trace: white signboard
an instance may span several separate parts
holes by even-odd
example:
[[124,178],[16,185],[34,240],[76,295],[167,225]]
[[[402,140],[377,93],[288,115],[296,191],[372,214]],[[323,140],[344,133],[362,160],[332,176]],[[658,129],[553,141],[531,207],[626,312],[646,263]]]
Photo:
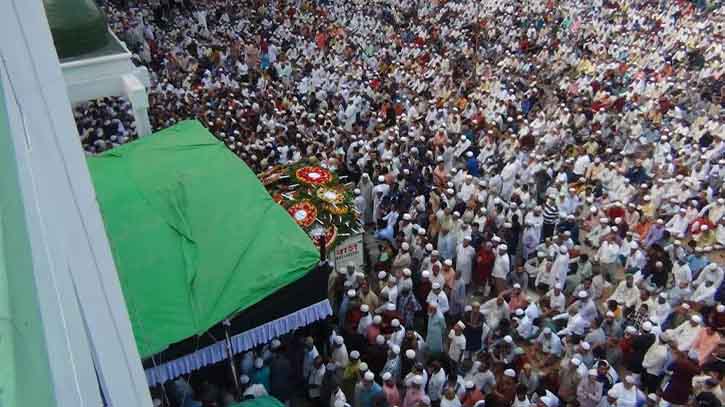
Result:
[[343,271],[348,263],[352,263],[356,267],[356,271],[362,271],[364,263],[363,246],[363,235],[359,234],[348,238],[336,246],[334,250],[334,254],[335,270]]

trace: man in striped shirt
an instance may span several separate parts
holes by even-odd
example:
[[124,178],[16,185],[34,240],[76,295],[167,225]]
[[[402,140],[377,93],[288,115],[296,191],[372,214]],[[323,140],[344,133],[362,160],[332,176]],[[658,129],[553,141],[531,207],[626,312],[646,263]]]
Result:
[[553,197],[548,196],[544,204],[543,209],[543,219],[542,240],[553,235],[559,218],[559,211],[555,201]]

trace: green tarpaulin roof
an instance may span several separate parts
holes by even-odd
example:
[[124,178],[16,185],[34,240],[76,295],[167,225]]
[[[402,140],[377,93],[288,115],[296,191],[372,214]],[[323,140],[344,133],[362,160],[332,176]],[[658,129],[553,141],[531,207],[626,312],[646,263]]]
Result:
[[282,407],[284,406],[280,401],[273,397],[269,396],[264,396],[266,397],[261,397],[245,401],[238,404],[235,404],[229,407]]
[[87,160],[128,309],[139,351],[142,357],[148,357],[174,343],[204,331],[234,313],[245,309],[308,273],[319,261],[319,253],[308,237],[282,208],[273,201],[252,171],[196,121],[187,121]]

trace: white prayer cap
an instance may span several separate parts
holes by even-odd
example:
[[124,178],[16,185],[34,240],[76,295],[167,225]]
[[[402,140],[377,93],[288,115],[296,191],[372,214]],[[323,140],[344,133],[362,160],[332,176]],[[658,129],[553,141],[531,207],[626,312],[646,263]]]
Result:
[[384,374],[383,372],[382,379],[385,381],[391,380],[392,376],[390,372],[385,372]]
[[378,182],[382,183],[383,182],[385,181],[385,177],[382,175],[381,174],[378,178]]
[[254,362],[254,366],[257,368],[262,368],[262,367],[264,364],[264,362],[262,358],[256,358]]
[[515,314],[518,316],[522,316],[524,315],[524,311],[522,309],[518,308],[517,310],[516,308]]
[[[423,228],[418,228],[417,233],[418,231],[418,235],[424,236],[426,234],[426,230]],[[431,246],[432,248],[432,245]]]
[[394,344],[390,346],[390,350],[396,355],[400,353],[400,347]]
[[625,330],[625,333],[632,334],[636,333],[636,328],[634,328],[634,326],[629,325],[631,326],[627,326]]
[[552,332],[550,328],[549,327],[545,327],[543,330],[543,334],[551,334]]
[[455,191],[451,188],[448,188],[446,191],[446,193],[450,195],[454,194]]
[[702,319],[699,315],[695,314],[696,315],[692,315],[690,319],[694,322],[698,324],[702,323]]
[[585,290],[582,290],[578,292],[578,297],[584,299],[582,298],[587,298],[588,294]]
[[386,304],[386,310],[389,311],[395,311],[396,309],[396,305],[394,303],[390,302]]
[[589,350],[591,349],[591,345],[587,342],[586,341],[582,341],[580,344],[581,348],[585,350]]
[[470,151],[469,150],[466,154],[466,156],[470,158],[473,157],[473,153]]
[[375,376],[373,372],[367,371],[364,375],[364,380],[370,382],[372,382],[373,381]]
[[385,271],[379,271],[377,275],[379,280],[384,280],[386,278],[387,274]]
[[431,254],[433,256],[439,256],[439,251],[437,250],[433,250]]
[[559,283],[558,283],[554,285],[554,288],[557,289],[561,290],[562,289],[562,285]]
[[504,341],[510,344],[513,343],[513,339],[510,335],[506,335],[503,339],[504,339]]
[[429,243],[425,245],[425,250],[428,251],[432,251],[433,249],[433,245],[430,243]]
[[405,251],[409,250],[409,244],[407,242],[403,242],[401,245],[402,250]]
[[357,188],[355,190],[354,188],[354,193],[355,195],[359,195],[361,194],[361,190]]
[[359,359],[360,355],[359,351],[355,350],[354,349],[351,353],[350,351],[350,358],[354,360],[355,360]]
[[725,312],[725,305],[721,304],[718,304],[716,308],[717,312]]
[[408,268],[404,268],[403,271],[403,275],[408,276],[410,276],[412,273],[410,269]]
[[508,247],[507,245],[503,244],[499,246],[499,250],[503,251],[507,251]]
[[516,374],[514,370],[512,369],[507,369],[504,371],[504,375],[512,378],[516,377]]
[[240,383],[242,384],[246,384],[250,382],[250,377],[244,374],[240,376]]
[[273,350],[277,349],[281,346],[281,342],[277,339],[273,339],[271,342],[271,349]]
[[451,259],[447,259],[444,261],[444,265],[448,266],[452,266],[453,263]]
[[465,324],[461,321],[460,320],[456,323],[456,327],[457,326],[462,329],[465,329]]
[[601,223],[609,223],[609,219],[607,218],[600,218],[599,221]]
[[658,398],[656,394],[652,393],[651,393],[647,396],[649,400],[656,402],[658,401]]
[[424,279],[428,279],[430,276],[430,272],[427,270],[426,270],[422,272],[422,276]]
[[366,304],[362,304],[360,308],[361,311],[365,313],[368,312],[369,312],[369,306]]
[[376,343],[379,345],[381,345],[385,343],[385,338],[384,336],[379,334],[379,335],[376,336]]
[[441,288],[441,284],[436,282],[432,284],[432,288],[433,290],[437,290]]
[[373,318],[373,323],[376,324],[380,324],[382,321],[382,317],[379,315],[375,315]]
[[410,221],[412,218],[410,214],[409,213],[405,213],[403,216],[403,220]]
[[518,289],[522,288],[520,287],[522,286],[518,283],[515,283],[513,286],[513,288]]
[[611,311],[607,311],[606,315],[607,317],[611,317],[613,318],[615,316],[613,312]]
[[414,384],[419,386],[423,384],[423,378],[421,375],[417,375],[413,377],[413,382]]
[[343,337],[338,335],[337,337],[336,335],[334,340],[336,344],[340,345],[344,343],[344,339]]
[[400,325],[400,321],[398,319],[394,319],[391,321],[391,325],[394,327],[399,327]]
[[618,393],[614,389],[611,389],[607,392],[607,396],[611,398],[618,398]]
[[416,352],[412,349],[407,349],[405,353],[406,358],[410,359],[414,359],[416,356]]
[[355,297],[356,293],[357,292],[353,289],[351,289],[347,291],[347,296],[350,297]]
[[579,366],[581,364],[581,360],[578,358],[575,357],[571,359],[571,363],[575,366]]
[[688,310],[691,308],[689,304],[687,303],[682,303],[681,306],[683,309]]
[[465,388],[468,389],[473,389],[475,386],[473,382],[469,380],[465,382]]

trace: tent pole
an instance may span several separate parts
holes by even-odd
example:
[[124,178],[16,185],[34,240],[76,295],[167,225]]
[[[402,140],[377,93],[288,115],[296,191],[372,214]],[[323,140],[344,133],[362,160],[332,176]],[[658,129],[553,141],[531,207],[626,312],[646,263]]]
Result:
[[234,361],[230,335],[229,332],[230,321],[227,319],[223,321],[224,331],[225,329],[226,349],[234,383],[236,394],[241,397],[240,390],[239,377],[238,377]]

